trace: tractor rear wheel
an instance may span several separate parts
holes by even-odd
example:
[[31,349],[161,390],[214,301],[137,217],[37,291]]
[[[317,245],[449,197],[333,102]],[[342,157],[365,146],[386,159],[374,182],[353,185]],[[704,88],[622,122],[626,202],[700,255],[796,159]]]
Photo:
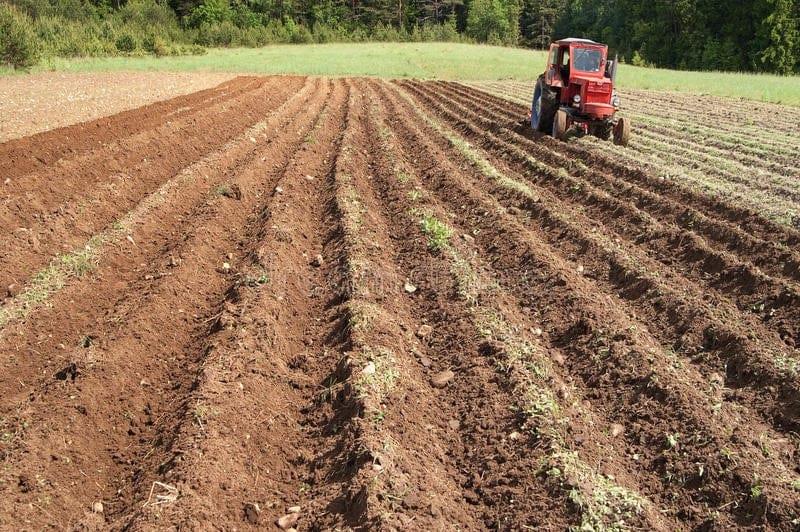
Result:
[[628,145],[630,136],[630,124],[629,120],[622,116],[618,121],[613,130],[614,136],[614,144],[619,145],[625,147]]
[[531,112],[531,127],[537,131],[546,133],[551,131],[554,117],[557,109],[556,93],[549,88],[545,83],[544,74],[538,78],[536,85],[533,98]]
[[566,135],[568,124],[568,117],[567,113],[563,110],[558,110],[555,115],[553,123],[552,132],[552,136],[558,140],[566,140]]

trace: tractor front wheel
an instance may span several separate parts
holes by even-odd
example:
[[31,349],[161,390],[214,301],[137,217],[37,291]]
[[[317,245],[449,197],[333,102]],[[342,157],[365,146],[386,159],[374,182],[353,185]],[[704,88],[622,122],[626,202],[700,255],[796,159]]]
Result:
[[606,141],[610,139],[613,127],[613,124],[609,121],[602,121],[594,124],[590,126],[590,133],[594,136],[602,140]]
[[566,135],[568,127],[568,117],[567,113],[563,110],[558,110],[555,115],[553,123],[552,131],[552,135],[555,139],[560,140],[566,140]]
[[614,132],[614,144],[619,145],[625,147],[628,145],[630,136],[630,124],[629,120],[623,117],[619,119],[614,127],[613,134]]
[[538,78],[536,85],[532,102],[531,115],[531,128],[537,131],[546,133],[552,129],[553,120],[557,107],[555,93],[546,84],[543,75]]

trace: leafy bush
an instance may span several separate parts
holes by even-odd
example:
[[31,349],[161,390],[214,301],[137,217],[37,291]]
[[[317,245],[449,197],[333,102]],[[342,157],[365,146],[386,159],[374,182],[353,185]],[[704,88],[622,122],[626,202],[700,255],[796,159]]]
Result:
[[142,41],[142,48],[147,52],[159,57],[170,55],[172,55],[170,48],[164,39],[158,36],[149,33]]
[[70,20],[87,21],[96,19],[101,15],[106,13],[106,7],[101,8],[88,1],[80,0],[13,0],[13,3],[22,11],[26,13],[35,20],[40,17],[58,17]]
[[633,66],[644,67],[649,67],[651,66],[641,54],[638,50],[635,50],[631,58],[631,63]]
[[125,25],[133,25],[143,29],[150,28],[160,28],[165,29],[171,27],[177,27],[177,18],[172,10],[167,6],[152,0],[130,0],[116,12],[116,18]]
[[517,40],[518,25],[512,24],[511,15],[502,1],[498,0],[473,0],[470,4],[467,20],[466,33],[479,42],[491,42],[492,44],[513,43]]
[[[125,2],[78,0],[12,0],[18,7],[14,16],[25,18],[25,23],[18,24],[42,57],[69,57],[150,54],[157,56],[206,53],[204,47],[259,46],[281,43],[363,42],[373,40],[389,42],[418,41],[455,41],[466,40],[457,33],[455,19],[451,18],[444,24],[401,26],[379,21],[370,28],[353,21],[345,21],[339,8],[318,6],[313,9],[313,26],[302,23],[290,16],[284,16],[263,1],[253,2],[218,0],[204,0],[187,14],[182,25],[168,3],[161,0],[129,0]],[[15,9],[0,0],[0,4],[7,14]],[[16,33],[4,30],[0,38],[7,40]],[[115,4],[123,7],[114,9]]]
[[229,0],[206,0],[191,11],[188,20],[189,24],[194,27],[208,26],[212,26],[230,21],[233,17],[233,12]]
[[28,68],[36,64],[39,59],[39,53],[36,36],[31,29],[32,21],[28,15],[7,4],[0,4],[0,62],[11,65],[15,68]]
[[115,43],[116,47],[120,52],[127,53],[131,53],[135,51],[137,47],[137,43],[135,38],[129,33],[124,33],[117,38]]

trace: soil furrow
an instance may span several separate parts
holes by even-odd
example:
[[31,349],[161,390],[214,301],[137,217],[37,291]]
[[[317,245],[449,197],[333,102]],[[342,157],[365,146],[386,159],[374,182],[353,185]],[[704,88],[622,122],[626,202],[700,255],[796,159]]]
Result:
[[[739,494],[748,489],[740,472],[731,472],[723,456],[709,451],[716,447],[717,453],[738,441],[736,434],[746,434],[753,425],[750,420],[738,422],[736,410],[717,411],[713,406],[713,389],[708,392],[705,379],[684,367],[675,368],[645,325],[620,311],[625,305],[615,305],[596,292],[592,281],[576,270],[574,263],[549,252],[545,241],[499,213],[505,209],[489,204],[466,185],[452,182],[458,171],[443,166],[441,157],[425,157],[424,160],[438,160],[438,167],[428,168],[426,177],[442,200],[461,209],[458,214],[466,226],[481,230],[475,235],[476,243],[492,254],[499,281],[542,315],[552,342],[568,353],[567,366],[594,392],[588,397],[607,403],[609,412],[616,412],[637,434],[626,440],[638,456],[649,456],[643,463],[664,480],[664,487],[675,491],[688,504],[675,506],[676,517],[685,520],[690,518],[680,507],[706,506],[706,516],[693,516],[701,521],[713,513],[716,505],[735,500],[742,505],[730,511],[734,521],[763,519],[752,504],[745,508]],[[768,518],[775,523],[796,511],[786,478],[792,473],[778,460],[769,465],[760,465],[785,479],[772,485],[783,501],[782,508]],[[679,433],[690,435],[676,454],[668,436]],[[755,444],[736,445],[740,452],[755,459],[761,452]],[[654,413],[652,419],[640,416],[645,410]],[[603,389],[614,389],[613,395],[602,394]],[[697,463],[703,463],[702,472],[698,474]],[[641,360],[648,360],[648,367],[642,367]],[[783,453],[791,453],[790,449],[783,447]]]
[[[260,120],[262,116],[257,107],[274,109],[289,96],[292,87],[289,83],[283,90],[264,88],[249,92],[226,104],[227,110],[211,107],[184,124],[169,124],[130,139],[123,156],[103,152],[98,155],[106,161],[74,161],[74,168],[49,169],[28,186],[24,197],[8,199],[3,206],[0,218],[8,230],[0,241],[0,261],[4,266],[0,286],[16,285],[17,289],[27,281],[26,274],[39,269],[53,256],[66,249],[70,249],[111,222],[185,166],[215,150]],[[220,119],[226,125],[209,129],[209,124]]]
[[[259,144],[258,154],[216,169],[218,182],[228,176],[227,187],[240,191],[239,200],[204,192],[207,199],[174,214],[172,227],[159,227],[165,220],[154,217],[133,233],[131,238],[148,246],[146,250],[117,249],[109,253],[91,279],[56,297],[50,309],[35,316],[41,338],[55,337],[77,343],[68,347],[32,338],[30,347],[15,345],[8,352],[20,382],[30,389],[35,376],[24,377],[19,358],[12,353],[34,352],[34,359],[24,362],[43,376],[44,384],[32,387],[29,399],[3,413],[13,413],[16,425],[24,427],[15,448],[49,450],[58,460],[42,460],[41,451],[17,455],[13,447],[7,455],[6,488],[14,490],[14,499],[41,499],[67,481],[83,487],[49,502],[53,510],[73,523],[82,517],[90,523],[100,516],[89,512],[93,500],[105,499],[106,515],[115,516],[133,499],[148,473],[148,464],[158,460],[161,447],[170,444],[171,430],[205,352],[199,349],[216,309],[222,304],[234,263],[248,250],[236,246],[247,217],[273,191],[264,175],[264,160],[275,169],[266,173],[272,176],[303,142],[303,137],[319,110],[325,94],[314,89],[315,95],[295,98],[274,116],[266,131],[283,133]],[[29,519],[47,521],[47,516],[32,510]],[[17,488],[28,484],[20,479],[39,479],[27,489]],[[94,297],[80,296],[90,285]],[[3,339],[19,342],[12,333]],[[82,483],[83,478],[93,479],[93,483]]]
[[[453,457],[459,462],[468,501],[479,511],[486,528],[503,530],[555,525],[556,516],[563,515],[563,526],[606,527],[615,522],[659,529],[669,528],[649,503],[627,486],[636,482],[624,466],[607,464],[615,471],[609,479],[596,472],[597,457],[584,445],[584,438],[603,439],[601,434],[590,436],[574,423],[565,431],[566,416],[573,416],[589,426],[611,426],[596,413],[584,408],[571,386],[554,371],[546,352],[554,348],[536,339],[535,322],[519,310],[519,302],[501,289],[469,237],[452,236],[446,244],[434,240],[431,224],[458,224],[459,215],[431,195],[415,173],[426,169],[419,164],[419,155],[431,155],[399,121],[410,121],[407,111],[399,110],[384,86],[377,86],[383,125],[373,136],[385,139],[383,152],[396,171],[378,181],[385,209],[391,213],[399,234],[395,239],[403,244],[397,261],[406,262],[416,255],[434,275],[421,288],[435,291],[435,295],[419,300],[419,313],[431,317],[432,330],[427,351],[419,357],[423,364],[440,371],[442,362],[457,370],[454,385],[447,390],[443,419],[455,414],[460,433],[460,445],[453,448]],[[514,412],[504,411],[503,404],[512,404]],[[613,447],[611,438],[597,445]],[[591,455],[590,465],[584,461],[584,453]]]
[[572,159],[551,151],[535,142],[497,126],[497,122],[493,122],[454,102],[449,105],[458,107],[455,112],[439,102],[448,100],[442,96],[435,96],[420,85],[405,85],[422,99],[425,104],[458,126],[473,140],[497,155],[515,160],[524,165],[528,159],[537,160],[558,170],[564,180],[576,179],[584,184],[578,184],[578,191],[584,186],[596,187],[610,198],[631,198],[627,202],[645,214],[645,219],[632,226],[630,230],[635,231],[648,219],[654,219],[704,237],[707,243],[722,253],[735,253],[745,262],[750,262],[777,277],[794,281],[800,280],[800,256],[780,240],[776,242],[765,240],[745,232],[740,227],[709,218],[701,212],[630,184],[621,183],[609,174],[598,174],[589,166],[574,163]]
[[[0,306],[0,529],[219,530],[793,530],[800,521],[800,253],[800,232],[792,230],[792,139],[780,150],[737,103],[715,135],[716,108],[689,122],[690,96],[636,92],[629,103],[642,124],[629,149],[588,138],[560,142],[534,133],[521,122],[528,108],[528,83],[464,83],[248,76],[206,91],[0,145],[11,178],[0,201],[0,227],[12,227],[0,237],[0,288],[8,292]],[[674,100],[675,117],[663,117],[648,106]]]
[[745,146],[735,140],[728,140],[714,136],[695,134],[690,132],[678,131],[659,120],[648,115],[631,112],[626,113],[634,119],[634,130],[640,134],[670,142],[674,142],[683,147],[692,151],[704,153],[723,159],[732,159],[744,165],[751,165],[765,169],[780,177],[789,176],[800,177],[800,170],[795,166],[796,158],[791,153],[784,154],[774,151],[767,147]]
[[[532,209],[541,224],[549,231],[554,246],[567,246],[567,254],[581,256],[586,263],[595,253],[602,259],[592,267],[592,275],[606,282],[608,290],[628,301],[652,323],[657,324],[658,338],[672,350],[708,365],[707,374],[726,374],[727,385],[738,389],[749,388],[751,395],[743,400],[764,413],[782,430],[796,430],[798,394],[797,372],[799,355],[793,348],[797,339],[798,301],[791,287],[781,286],[755,271],[748,276],[751,282],[734,287],[731,300],[739,307],[731,307],[717,296],[716,300],[709,298],[716,290],[712,283],[710,293],[703,290],[704,276],[693,275],[690,269],[682,273],[694,278],[689,280],[671,271],[674,266],[674,247],[653,247],[654,240],[644,241],[664,266],[650,262],[637,248],[643,241],[640,235],[630,240],[622,233],[612,233],[600,238],[596,228],[591,232],[579,230],[563,213],[572,211],[571,203],[586,192],[580,191],[565,192],[565,186],[554,189],[568,203],[564,205],[540,192],[527,192],[527,197],[513,204]],[[596,221],[617,224],[622,210],[618,208],[599,213],[592,219],[592,203],[597,204],[596,198],[589,205],[587,227],[594,227]],[[525,177],[546,185],[560,181],[557,175],[542,175],[534,166]],[[719,282],[725,277],[739,280],[743,272],[741,266],[734,266],[718,279],[719,286],[730,289],[730,283]],[[766,327],[749,315],[767,300],[774,309],[763,314]],[[703,274],[720,274],[720,266],[726,264],[717,257],[714,270]],[[673,242],[691,242],[687,235],[670,237]],[[698,248],[687,256],[689,265],[697,261]],[[525,196],[517,192],[505,191],[506,196]],[[634,218],[626,223],[632,227],[639,221]],[[754,285],[766,291],[753,293]],[[628,249],[620,248],[620,243],[627,241]]]
[[[791,201],[782,201],[786,206],[779,214],[793,212],[798,193],[791,178],[780,175],[765,174],[768,169],[762,170],[762,163],[767,161],[764,157],[752,158],[743,165],[732,162],[730,154],[717,151],[717,157],[698,152],[699,146],[685,141],[639,130],[634,126],[635,130],[631,145],[632,149],[640,154],[655,153],[662,157],[658,162],[679,163],[676,166],[700,170],[716,176],[729,183],[749,186],[742,190],[746,192],[754,190],[771,191],[777,195]],[[521,113],[526,112],[521,109],[508,108],[484,99],[474,98],[504,116],[510,125],[520,120]],[[640,163],[634,156],[624,157],[623,163]],[[457,94],[468,98],[472,96],[458,90],[459,85],[447,85],[454,88]],[[775,206],[768,201],[758,204],[768,206],[774,210]],[[795,172],[793,167],[789,172]],[[721,161],[720,156],[726,157]],[[612,152],[616,155],[616,149]]]
[[163,482],[183,486],[177,501],[169,506],[129,507],[124,520],[134,529],[166,519],[187,526],[213,514],[218,524],[229,523],[232,528],[244,521],[264,525],[285,513],[286,506],[295,506],[302,491],[301,468],[313,452],[314,442],[302,424],[302,409],[316,394],[330,363],[323,354],[313,352],[322,346],[303,341],[316,339],[330,294],[325,289],[325,265],[311,266],[313,256],[324,248],[324,178],[329,174],[340,133],[346,95],[344,83],[334,82],[330,98],[307,137],[313,136],[315,142],[305,142],[286,163],[272,189],[280,189],[247,228],[242,244],[249,250],[238,265],[220,312],[211,325],[211,333],[204,340],[204,365],[197,377],[168,454],[170,467],[157,473]]
[[[443,420],[425,414],[435,401],[410,352],[420,350],[419,342],[412,334],[421,319],[414,314],[403,294],[404,280],[410,273],[392,259],[396,254],[387,223],[373,189],[372,178],[383,171],[374,160],[377,148],[369,127],[367,105],[362,86],[357,86],[343,151],[337,162],[334,178],[337,216],[341,224],[341,282],[342,287],[340,347],[346,354],[344,366],[330,380],[339,413],[316,423],[323,433],[337,432],[335,447],[341,456],[333,458],[329,452],[318,457],[312,493],[320,493],[322,474],[340,480],[340,495],[330,507],[333,515],[315,512],[319,517],[312,522],[311,529],[397,527],[439,528],[446,522],[464,521],[458,485],[446,465],[439,462],[448,448],[448,430],[442,430]],[[478,524],[469,518],[469,528],[476,529]],[[340,393],[336,383],[342,383]]]
[[[512,128],[500,121],[495,123],[494,129],[501,128],[516,131],[520,138],[537,138],[540,144],[546,145],[552,151],[582,162],[590,167],[593,172],[600,173],[608,179],[612,177],[629,183],[632,190],[640,188],[644,193],[671,199],[686,205],[690,205],[703,212],[717,217],[720,222],[732,222],[754,235],[788,245],[795,245],[800,242],[800,232],[777,225],[759,216],[755,212],[739,206],[732,205],[718,199],[699,194],[677,184],[658,179],[648,175],[640,169],[620,164],[602,153],[577,144],[563,143],[534,133],[522,120],[518,119]],[[457,90],[468,93],[464,96],[460,95],[455,99],[475,110],[483,110],[487,108],[487,101],[491,101],[493,106],[502,108],[516,116],[523,116],[518,106],[506,100],[460,85],[460,89],[454,89],[453,84],[446,86],[437,83],[436,86],[452,94]],[[487,116],[493,116],[494,112],[489,112]],[[537,143],[530,143],[531,147]]]
[[[513,145],[497,142],[502,149],[503,161],[537,185],[546,187],[560,198],[571,203],[578,201],[592,216],[613,228],[620,236],[647,246],[649,253],[668,267],[675,268],[677,259],[684,264],[683,273],[698,282],[732,297],[741,310],[758,314],[767,326],[776,331],[790,347],[796,342],[797,290],[796,283],[774,279],[725,252],[714,251],[688,229],[668,222],[664,224],[642,212],[635,206],[608,193],[579,178],[544,165]],[[480,142],[482,138],[480,128],[462,122],[470,137]]]
[[[784,321],[777,319],[771,324],[776,327],[772,333],[750,313],[753,299],[742,301],[734,297],[730,300],[745,309],[744,313],[726,301],[728,294],[720,294],[700,276],[689,278],[674,271],[674,250],[652,248],[663,264],[657,264],[639,249],[642,239],[631,240],[596,223],[608,224],[602,211],[598,217],[589,210],[585,215],[573,205],[575,194],[562,194],[564,202],[541,189],[524,190],[525,177],[511,174],[517,184],[502,186],[505,176],[487,180],[491,191],[508,207],[529,211],[532,218],[526,225],[535,224],[544,228],[548,241],[565,256],[579,257],[588,275],[597,280],[607,293],[614,293],[631,307],[630,314],[643,316],[653,327],[659,341],[675,353],[699,364],[705,376],[726,375],[726,386],[740,390],[749,389],[750,395],[737,400],[763,413],[768,421],[782,430],[795,430],[799,419],[792,413],[798,411],[798,384],[794,368],[799,356],[785,344],[795,342],[798,305],[789,301],[780,308]],[[535,182],[548,182],[551,176],[542,176]],[[741,275],[741,269],[731,269],[731,276]],[[612,221],[616,221],[619,211],[615,211]]]
[[676,259],[683,260],[686,266],[682,273],[689,276],[697,283],[731,296],[738,308],[746,312],[760,315],[766,326],[773,329],[792,348],[800,339],[796,325],[800,320],[798,310],[797,283],[792,282],[786,283],[770,277],[727,254],[716,252],[692,235],[690,231],[670,224],[662,224],[646,216],[633,206],[609,196],[580,180],[566,180],[554,170],[542,173],[540,164],[536,166],[524,165],[525,177],[539,185],[546,186],[561,198],[573,203],[577,198],[593,217],[611,226],[620,237],[635,240],[637,245],[647,245],[649,253],[666,266],[674,269]]
[[94,149],[110,140],[119,140],[156,127],[169,119],[198,111],[210,102],[217,102],[234,98],[242,93],[253,89],[263,82],[257,78],[240,77],[223,83],[216,87],[138,108],[95,120],[44,132],[28,137],[13,140],[0,144],[0,173],[20,177],[32,171],[50,166],[61,160],[79,156]]

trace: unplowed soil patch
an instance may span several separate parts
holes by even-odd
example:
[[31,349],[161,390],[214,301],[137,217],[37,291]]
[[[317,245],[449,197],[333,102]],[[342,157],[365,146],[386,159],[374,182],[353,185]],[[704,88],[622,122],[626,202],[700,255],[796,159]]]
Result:
[[212,88],[235,76],[229,74],[211,73],[63,73],[48,72],[21,76],[0,76],[0,142],[22,137],[49,130],[99,118],[159,101]]
[[[289,77],[241,77],[202,91],[0,145],[5,176],[0,212],[0,529],[60,529],[535,530],[793,530],[800,524],[800,256],[796,229],[678,180],[663,180],[651,165],[636,164],[638,148],[608,152],[582,142],[562,143],[528,134],[519,124],[519,104],[462,84]],[[788,153],[757,162],[761,172],[788,176]],[[646,133],[657,143],[665,126],[653,120]],[[735,164],[756,164],[756,146]],[[715,158],[724,140],[702,152]]]

